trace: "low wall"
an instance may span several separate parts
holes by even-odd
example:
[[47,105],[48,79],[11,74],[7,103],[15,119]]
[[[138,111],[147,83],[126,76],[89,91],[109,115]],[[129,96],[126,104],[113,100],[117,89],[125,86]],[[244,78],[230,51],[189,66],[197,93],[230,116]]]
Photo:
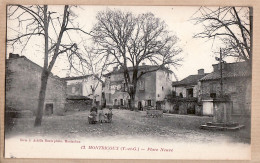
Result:
[[162,107],[163,111],[167,113],[176,114],[189,114],[202,115],[202,106],[197,102],[197,98],[174,98],[176,99],[166,100],[165,101]]

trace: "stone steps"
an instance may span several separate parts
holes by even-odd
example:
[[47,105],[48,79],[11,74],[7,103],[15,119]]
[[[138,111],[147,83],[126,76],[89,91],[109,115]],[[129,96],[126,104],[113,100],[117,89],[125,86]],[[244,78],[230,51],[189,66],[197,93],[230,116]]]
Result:
[[204,125],[202,125],[201,124],[200,129],[210,130],[214,130],[227,131],[232,131],[239,130],[245,127],[243,126],[245,125],[238,125],[240,124],[228,126],[227,124],[217,125],[209,124],[211,125],[206,124]]

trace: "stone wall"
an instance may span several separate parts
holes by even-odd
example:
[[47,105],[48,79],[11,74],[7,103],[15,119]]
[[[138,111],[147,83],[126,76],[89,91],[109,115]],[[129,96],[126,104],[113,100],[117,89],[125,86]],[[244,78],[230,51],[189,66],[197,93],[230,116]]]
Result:
[[201,115],[202,109],[201,105],[197,102],[197,98],[180,98],[176,97],[178,98],[169,99],[165,100],[164,104],[162,108],[163,108],[164,112],[168,113],[177,114],[190,114]]
[[[35,115],[38,104],[39,90],[40,92],[41,74],[42,68],[36,64],[24,57],[20,57],[16,58],[11,58],[7,60],[6,65],[6,108],[12,108],[16,110],[31,110]],[[63,114],[66,96],[65,92],[66,88],[66,83],[59,78],[52,75],[50,75],[48,81],[46,93],[45,104],[49,104],[53,105],[53,114]],[[45,109],[44,112],[45,114]]]
[[[250,115],[251,111],[251,88],[252,84],[251,83],[251,79],[248,77],[242,77],[238,78],[233,78],[223,79],[223,93],[229,96],[233,104],[233,107],[232,114],[245,115]],[[216,96],[219,96],[221,88],[220,87],[220,81],[218,80],[212,80],[210,81],[201,81],[201,98],[204,99],[209,99],[211,93],[216,93]]]

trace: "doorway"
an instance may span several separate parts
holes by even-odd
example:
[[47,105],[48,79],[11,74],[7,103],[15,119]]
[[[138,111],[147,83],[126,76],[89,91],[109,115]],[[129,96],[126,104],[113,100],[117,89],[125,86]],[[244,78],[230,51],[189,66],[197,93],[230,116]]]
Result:
[[138,110],[143,111],[142,102],[140,101],[138,101]]
[[53,113],[53,103],[48,103],[46,104],[45,105],[45,114],[48,115],[52,115]]

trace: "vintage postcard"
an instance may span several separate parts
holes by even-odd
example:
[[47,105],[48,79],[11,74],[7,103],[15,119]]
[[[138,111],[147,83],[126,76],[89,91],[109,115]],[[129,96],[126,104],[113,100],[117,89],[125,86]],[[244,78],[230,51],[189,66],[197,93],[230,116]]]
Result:
[[252,90],[252,70],[253,8],[246,6],[121,6],[91,5],[29,5],[9,4],[7,8],[6,19],[7,27],[5,71],[5,148],[5,158],[52,158],[95,159],[159,159],[212,160],[251,160],[251,112]]

